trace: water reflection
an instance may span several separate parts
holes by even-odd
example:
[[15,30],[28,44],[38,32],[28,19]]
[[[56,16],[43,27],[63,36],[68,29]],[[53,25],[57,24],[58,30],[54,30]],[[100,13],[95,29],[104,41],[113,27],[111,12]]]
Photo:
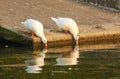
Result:
[[56,59],[57,64],[55,65],[77,65],[77,61],[78,63],[77,58],[79,58],[79,46],[74,46],[71,52],[66,52],[62,53],[62,57],[56,58]]
[[25,60],[25,64],[27,64],[27,66],[25,67],[27,67],[25,71],[28,73],[41,73],[42,69],[42,66],[44,66],[44,62],[45,54],[47,51],[47,49],[43,49],[42,51],[38,50],[33,51],[32,56],[32,58],[27,60]]
[[[68,78],[69,79],[120,79],[120,45],[115,48],[109,48],[112,47],[116,46],[114,45],[109,45],[107,49],[106,47],[107,46],[102,45],[98,46],[99,45],[92,46],[94,45],[88,46],[83,46],[81,45],[79,49],[79,46],[74,46],[74,48],[70,47],[52,48],[50,48],[42,50],[38,49],[34,49],[34,51],[31,51],[31,49],[27,49],[21,48],[23,49],[17,48],[7,48],[0,50],[0,78],[3,79],[50,79],[60,79],[62,75],[62,78],[64,79]],[[89,51],[83,51],[81,50],[85,50],[85,48],[89,49]],[[29,73],[41,73],[39,74],[27,74]],[[101,49],[99,48],[102,47],[104,46],[106,49]],[[17,73],[14,72],[18,71],[17,72]],[[95,50],[90,50],[93,49]],[[80,51],[80,55],[79,53]],[[32,56],[31,54],[32,52]],[[22,77],[21,75],[22,73]]]

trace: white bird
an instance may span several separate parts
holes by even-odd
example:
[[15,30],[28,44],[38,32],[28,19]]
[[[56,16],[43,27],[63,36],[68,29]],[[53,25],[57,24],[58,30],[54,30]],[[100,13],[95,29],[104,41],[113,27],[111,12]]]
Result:
[[47,40],[44,33],[44,29],[42,23],[36,20],[32,19],[28,19],[25,21],[20,23],[23,24],[25,28],[30,29],[28,30],[32,31],[32,37],[36,36],[34,34],[34,33],[39,37],[40,37],[43,43],[44,43],[44,47],[47,48]]
[[52,17],[50,18],[55,22],[59,29],[71,34],[72,34],[72,35],[74,39],[74,41],[75,39],[77,44],[78,44],[78,40],[79,38],[78,34],[79,32],[78,27],[76,23],[73,19],[69,18],[61,17],[56,18]]

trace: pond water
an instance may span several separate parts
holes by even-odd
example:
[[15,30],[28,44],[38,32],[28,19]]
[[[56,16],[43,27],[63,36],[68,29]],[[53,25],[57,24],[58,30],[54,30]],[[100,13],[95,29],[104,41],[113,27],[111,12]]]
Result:
[[36,49],[32,50],[28,48],[22,47],[12,47],[0,48],[0,79],[120,79],[120,49],[119,45],[115,46],[117,45],[93,45],[89,46],[71,46],[54,48],[50,48],[41,50],[42,49]]

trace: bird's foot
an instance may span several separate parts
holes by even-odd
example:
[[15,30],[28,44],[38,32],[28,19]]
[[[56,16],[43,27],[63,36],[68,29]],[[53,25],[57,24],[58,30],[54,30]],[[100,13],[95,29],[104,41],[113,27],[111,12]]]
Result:
[[35,38],[37,36],[32,32],[31,38]]

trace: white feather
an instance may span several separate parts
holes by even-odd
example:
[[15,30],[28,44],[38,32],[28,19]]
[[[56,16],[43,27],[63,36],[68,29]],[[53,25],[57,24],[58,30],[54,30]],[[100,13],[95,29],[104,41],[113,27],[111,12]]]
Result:
[[30,30],[35,33],[38,37],[40,37],[43,43],[47,43],[46,36],[45,38],[44,31],[42,23],[36,20],[32,19],[28,19],[25,21],[20,23],[24,25],[24,27]]
[[64,30],[68,31],[73,35],[74,39],[78,40],[78,34],[79,32],[78,27],[76,23],[73,19],[69,18],[60,17],[58,18],[51,17],[51,18],[56,24],[59,28],[60,30]]

